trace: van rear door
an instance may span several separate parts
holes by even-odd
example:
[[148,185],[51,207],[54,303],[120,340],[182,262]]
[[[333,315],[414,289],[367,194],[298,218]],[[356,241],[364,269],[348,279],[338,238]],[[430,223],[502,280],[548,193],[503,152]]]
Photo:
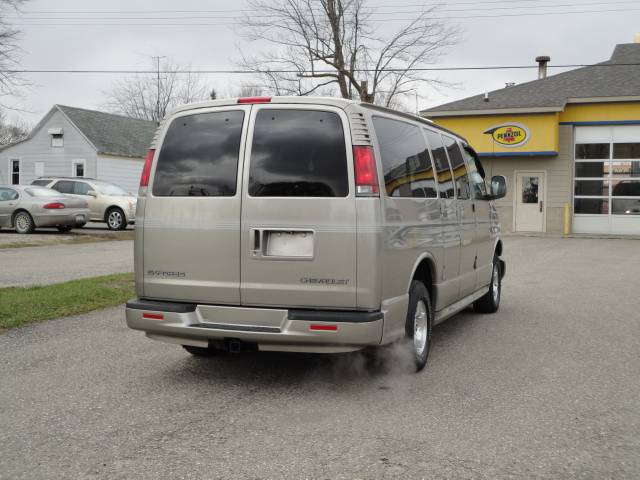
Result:
[[253,106],[250,122],[243,190],[241,254],[241,304],[257,306],[283,306],[315,308],[356,308],[356,222],[351,139],[346,114],[338,108],[306,105],[266,104]]
[[238,304],[240,300],[240,226],[242,155],[250,106],[230,106],[186,112],[173,118],[161,139],[147,193],[143,224],[143,289],[145,298],[225,304]]

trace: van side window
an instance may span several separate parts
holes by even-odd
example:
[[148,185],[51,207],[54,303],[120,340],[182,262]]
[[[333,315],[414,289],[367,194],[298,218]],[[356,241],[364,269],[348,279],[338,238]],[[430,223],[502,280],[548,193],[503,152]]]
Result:
[[446,135],[442,135],[444,142],[450,161],[457,191],[457,198],[462,200],[471,198],[468,174],[460,148],[455,139]]
[[288,109],[265,109],[258,112],[256,116],[251,153],[249,179],[249,195],[259,197],[284,196],[282,197],[346,197],[349,191],[346,148],[343,125],[339,115],[333,112],[323,111]]
[[236,194],[237,175],[240,145],[244,115],[243,111],[228,111],[196,114],[174,118],[169,127],[161,148],[154,177],[153,194],[157,196],[232,196]]
[[373,117],[374,128],[380,149],[387,195],[394,197],[406,197],[437,198],[437,193],[432,164],[429,155],[424,139],[418,127],[404,122],[381,117]]
[[468,167],[470,183],[474,198],[484,198],[487,194],[486,184],[481,172],[483,172],[482,167],[479,163],[479,160],[465,147],[461,150]]
[[430,146],[437,174],[439,188],[440,198],[448,198],[453,199],[455,195],[454,186],[452,179],[451,170],[449,162],[442,139],[441,135],[437,132],[425,129],[426,136]]

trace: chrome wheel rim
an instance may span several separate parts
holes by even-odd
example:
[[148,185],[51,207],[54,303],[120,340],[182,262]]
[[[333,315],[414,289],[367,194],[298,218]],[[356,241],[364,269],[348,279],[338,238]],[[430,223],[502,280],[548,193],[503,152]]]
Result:
[[109,225],[113,228],[118,228],[122,223],[122,216],[120,212],[116,211],[112,211],[109,215],[108,220]]
[[415,353],[419,356],[422,356],[427,347],[428,324],[427,309],[423,300],[419,300],[417,304],[414,319],[414,333],[413,337]]
[[492,277],[492,292],[494,304],[498,305],[497,304],[499,299],[499,273],[497,265],[494,265],[494,267]]
[[25,215],[22,214],[17,216],[16,221],[16,229],[21,232],[26,231],[29,227],[29,223],[30,223],[28,219]]

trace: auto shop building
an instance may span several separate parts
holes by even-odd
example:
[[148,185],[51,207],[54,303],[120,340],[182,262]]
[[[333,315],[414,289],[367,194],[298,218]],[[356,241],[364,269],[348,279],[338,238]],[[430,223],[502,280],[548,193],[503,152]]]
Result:
[[619,234],[640,234],[640,43],[617,45],[610,59],[601,63],[550,76],[546,75],[548,57],[538,57],[539,79],[478,95],[422,111],[421,115],[464,136],[481,156],[487,175],[505,175],[509,183],[508,195],[497,203],[504,231],[562,233],[565,203],[570,206],[570,232],[577,233]]

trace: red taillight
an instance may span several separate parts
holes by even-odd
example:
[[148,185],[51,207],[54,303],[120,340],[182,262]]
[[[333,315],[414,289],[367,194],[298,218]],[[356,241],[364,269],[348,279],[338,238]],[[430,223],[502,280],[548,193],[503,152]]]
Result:
[[309,328],[312,331],[337,331],[338,329],[337,325],[321,324],[311,324]]
[[159,320],[163,320],[165,315],[161,314],[147,313],[143,313],[143,317],[144,319]]
[[379,195],[378,179],[376,169],[375,159],[372,146],[353,146],[354,165],[355,173],[356,195],[375,196]]
[[148,186],[152,164],[155,153],[155,149],[149,149],[146,157],[145,162],[141,176],[140,183],[140,187],[146,187]]
[[64,209],[65,207],[65,205],[63,203],[59,202],[50,202],[52,203],[48,203],[43,206],[44,209]]
[[263,103],[270,103],[271,101],[271,97],[241,97],[243,98],[238,98],[237,103],[240,104],[244,104]]

